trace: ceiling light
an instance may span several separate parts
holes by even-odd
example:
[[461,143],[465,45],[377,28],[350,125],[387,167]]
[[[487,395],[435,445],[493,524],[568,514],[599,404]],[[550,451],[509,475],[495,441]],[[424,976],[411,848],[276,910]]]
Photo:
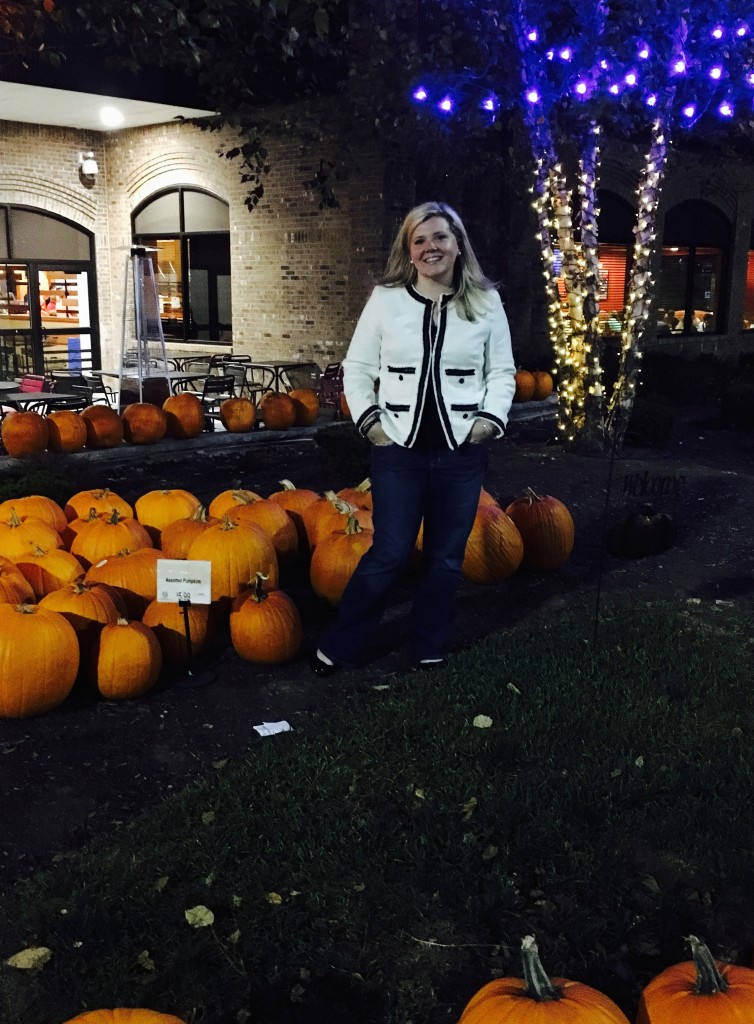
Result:
[[100,111],[100,120],[106,127],[115,128],[119,127],[123,124],[125,119],[123,114],[118,108],[111,106],[103,106]]

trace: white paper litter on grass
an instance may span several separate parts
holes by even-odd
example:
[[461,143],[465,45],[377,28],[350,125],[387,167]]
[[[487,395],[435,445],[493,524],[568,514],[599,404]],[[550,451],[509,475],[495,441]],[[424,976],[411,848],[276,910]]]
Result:
[[286,720],[275,722],[263,722],[262,724],[253,726],[253,729],[261,736],[270,736],[278,733],[291,731],[292,727]]

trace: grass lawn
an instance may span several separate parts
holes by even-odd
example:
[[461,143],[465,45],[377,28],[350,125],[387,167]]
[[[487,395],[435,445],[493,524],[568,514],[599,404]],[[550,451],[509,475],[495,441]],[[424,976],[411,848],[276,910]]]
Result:
[[[569,615],[530,623],[466,650],[440,673],[410,674],[312,717],[298,730],[260,741],[243,764],[217,764],[215,776],[167,800],[120,832],[8,893],[0,913],[0,1020],[9,1024],[57,1024],[88,1008],[143,1004],[200,1024],[341,1024],[453,1023],[473,991],[498,974],[520,974],[519,940],[533,932],[549,974],[575,977],[605,991],[633,1018],[640,988],[655,972],[689,955],[683,940],[690,931],[705,939],[714,953],[750,965],[754,933],[754,756],[754,633],[751,602],[731,607],[690,605],[606,606],[595,646],[591,607],[575,605]],[[3,961],[26,947],[49,948],[48,962],[34,971],[15,969]]]

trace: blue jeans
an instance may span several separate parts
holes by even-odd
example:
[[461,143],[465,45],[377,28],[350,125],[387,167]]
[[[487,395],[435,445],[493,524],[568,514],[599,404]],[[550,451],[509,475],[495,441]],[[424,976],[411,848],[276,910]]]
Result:
[[488,446],[465,444],[456,450],[418,451],[395,444],[373,447],[371,480],[374,505],[374,539],[372,548],[363,556],[342,597],[335,623],[322,637],[318,648],[337,664],[350,665],[356,663],[375,632],[393,589],[410,557],[423,519],[423,576],[414,597],[409,627],[412,652],[416,659],[444,658],[452,638],[455,600],[466,543],[472,527],[488,462]]

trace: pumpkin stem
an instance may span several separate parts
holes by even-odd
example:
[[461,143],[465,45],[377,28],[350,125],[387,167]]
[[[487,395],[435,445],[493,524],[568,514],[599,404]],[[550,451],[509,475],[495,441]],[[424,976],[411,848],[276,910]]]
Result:
[[118,616],[116,623],[119,626],[129,626],[129,620],[122,616]]
[[110,525],[117,525],[121,521],[122,517],[118,511],[117,508],[113,508],[110,516],[107,521]]
[[207,522],[207,507],[201,504],[200,503],[189,518],[194,521],[205,523]]
[[363,529],[358,521],[355,511],[348,513],[344,532],[348,536],[363,532]]
[[334,491],[329,490],[324,492],[324,496],[331,504],[336,511],[344,515],[357,511],[356,507],[344,499],[339,497]]
[[99,513],[98,513],[96,508],[92,506],[89,510],[87,518],[87,521],[92,521],[98,518]]
[[538,948],[534,936],[529,935],[524,937],[522,941],[522,947],[523,973],[526,984],[525,994],[537,1002],[555,1001],[561,999],[561,993],[553,985],[543,967],[538,955]]
[[15,611],[16,611],[22,614],[34,614],[37,606],[24,602],[15,606]]
[[542,501],[541,497],[532,488],[527,486],[526,491],[525,492],[529,499],[530,503]]
[[242,490],[233,490],[232,495],[233,499],[238,503],[244,505],[248,505],[254,503],[257,499],[251,496],[249,491]]
[[14,505],[12,508],[7,522],[9,526],[15,528],[21,525],[22,521],[19,517],[16,510]]
[[368,477],[355,487],[356,491],[363,493],[369,492],[371,489],[371,479]]
[[251,599],[258,603],[260,603],[267,599],[268,595],[263,589],[263,583],[269,579],[269,576],[257,571],[251,585],[252,585]]
[[297,489],[293,483],[288,479],[279,480],[279,484],[282,486],[283,490],[290,491]]
[[695,995],[715,995],[723,993],[729,988],[728,983],[722,976],[707,946],[694,935],[689,935],[686,940],[690,944],[693,960],[697,974],[694,990]]
[[230,519],[226,512],[223,517],[222,526],[223,531],[227,531],[229,530],[236,529],[238,524]]
[[95,498],[99,500],[107,498],[111,492],[109,488],[106,488],[95,490],[92,493]]

